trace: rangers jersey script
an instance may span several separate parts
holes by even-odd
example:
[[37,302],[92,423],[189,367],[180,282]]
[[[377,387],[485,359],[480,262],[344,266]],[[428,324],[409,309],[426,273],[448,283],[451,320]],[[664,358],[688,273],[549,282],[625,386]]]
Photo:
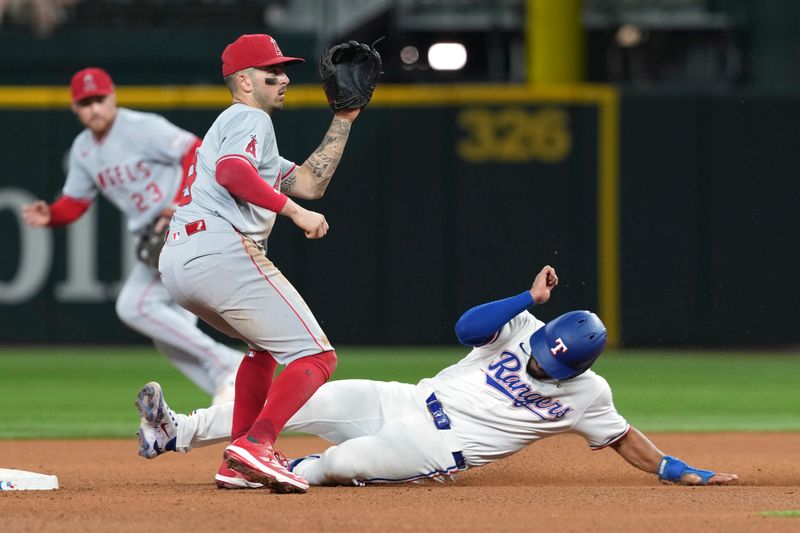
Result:
[[544,324],[526,310],[504,325],[492,341],[474,349],[461,361],[445,369],[434,377],[422,380],[418,386],[423,395],[435,392],[451,421],[453,430],[462,441],[464,455],[471,466],[482,465],[509,455],[541,438],[566,432],[576,433],[584,437],[593,449],[598,449],[617,441],[627,433],[629,425],[614,407],[610,388],[606,380],[590,370],[575,378],[563,381],[537,380],[525,372],[530,358],[530,336]]
[[258,242],[266,240],[270,233],[276,218],[276,213],[234,197],[216,181],[216,165],[222,159],[232,157],[244,159],[256,168],[259,174],[270,186],[280,191],[280,182],[295,171],[296,165],[280,156],[272,122],[268,114],[262,110],[242,104],[236,103],[221,113],[210,129],[197,152],[195,175],[190,175],[174,220],[179,224],[187,224],[209,215],[216,215],[228,221],[236,230]]
[[100,192],[127,217],[128,230],[135,233],[156,218],[162,209],[172,202],[178,192],[182,179],[181,158],[196,140],[194,135],[177,127],[158,115],[119,108],[110,131],[100,140],[96,140],[88,129],[79,134],[72,145],[69,155],[69,168],[62,194],[72,198],[91,201]]

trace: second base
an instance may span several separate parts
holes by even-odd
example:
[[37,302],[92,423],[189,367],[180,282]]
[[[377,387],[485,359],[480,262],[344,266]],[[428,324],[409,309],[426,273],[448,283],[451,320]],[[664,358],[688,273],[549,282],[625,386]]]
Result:
[[36,473],[21,470],[5,469],[0,469],[0,491],[44,490],[54,490],[59,488],[59,483],[56,476]]

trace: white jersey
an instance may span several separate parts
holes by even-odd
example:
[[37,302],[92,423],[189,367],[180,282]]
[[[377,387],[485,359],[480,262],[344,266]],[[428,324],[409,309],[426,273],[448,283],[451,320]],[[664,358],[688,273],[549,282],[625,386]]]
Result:
[[110,130],[102,140],[96,140],[90,130],[86,129],[76,137],[70,151],[68,172],[63,191],[64,196],[90,201],[100,192],[127,217],[128,230],[135,233],[156,218],[162,209],[172,202],[178,192],[182,179],[181,158],[197,139],[192,133],[177,127],[159,115],[119,108]]
[[424,397],[434,391],[451,421],[452,428],[462,442],[464,455],[470,465],[477,466],[505,457],[542,438],[568,432],[581,434],[593,449],[598,449],[617,441],[627,433],[629,425],[614,407],[610,388],[605,379],[590,370],[575,378],[563,381],[538,381],[526,372],[530,356],[530,336],[545,324],[525,310],[508,322],[488,344],[474,349],[461,361],[443,370],[433,378],[422,379],[418,386]]
[[235,103],[220,114],[206,135],[197,153],[196,175],[184,192],[184,201],[190,199],[176,211],[174,219],[177,224],[188,224],[210,214],[218,216],[228,221],[236,230],[257,242],[266,241],[276,220],[276,213],[232,196],[216,179],[216,165],[220,160],[231,157],[244,159],[256,169],[261,177],[276,190],[280,190],[280,181],[295,173],[296,165],[279,155],[274,128],[269,115],[262,110],[239,103]]

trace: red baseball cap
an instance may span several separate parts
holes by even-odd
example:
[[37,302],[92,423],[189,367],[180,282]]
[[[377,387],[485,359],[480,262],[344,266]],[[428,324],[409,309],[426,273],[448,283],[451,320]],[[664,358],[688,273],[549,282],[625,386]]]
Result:
[[114,92],[114,84],[109,74],[104,69],[93,67],[89,67],[79,71],[72,76],[71,83],[72,102],[76,102],[89,97],[110,94]]
[[245,68],[256,67],[264,67],[279,64],[293,64],[305,62],[302,58],[284,56],[275,39],[265,34],[247,34],[241,36],[225,48],[222,54],[222,75],[226,77]]

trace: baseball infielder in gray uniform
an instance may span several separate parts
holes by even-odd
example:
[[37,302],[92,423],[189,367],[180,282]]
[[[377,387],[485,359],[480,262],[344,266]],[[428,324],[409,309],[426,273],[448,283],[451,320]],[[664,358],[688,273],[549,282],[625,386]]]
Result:
[[[36,227],[67,225],[80,217],[90,206],[99,192],[125,215],[129,232],[137,235],[151,222],[171,215],[184,178],[183,164],[191,159],[199,141],[195,135],[179,128],[160,116],[117,107],[114,85],[108,73],[98,68],[86,68],[76,73],[71,80],[72,110],[86,129],[77,136],[69,152],[69,167],[61,198],[51,204],[39,200],[23,208],[23,217],[27,224]],[[137,261],[126,279],[116,302],[116,311],[122,321],[136,331],[151,338],[159,350],[194,383],[213,396],[216,403],[233,399],[235,372],[242,357],[242,353],[216,342],[196,327],[197,319],[173,301],[162,284],[155,269]]]
[[[508,456],[541,439],[565,433],[581,435],[593,450],[611,447],[632,465],[664,481],[687,484],[728,484],[736,481],[737,475],[697,469],[659,451],[647,437],[631,426],[615,409],[609,384],[589,368],[605,348],[606,330],[599,318],[588,311],[571,311],[545,324],[526,309],[546,302],[558,281],[555,270],[547,266],[537,275],[530,289],[514,296],[475,307],[462,315],[455,327],[458,340],[474,348],[464,359],[415,384],[361,380],[342,380],[325,384],[285,426],[290,429],[316,434],[336,444],[323,452],[291,461],[289,468],[315,485],[354,485],[407,482],[429,477],[443,480],[459,470],[480,466]],[[196,410],[190,416],[176,414],[167,407],[158,383],[150,383],[151,396],[157,399],[160,418],[145,431],[151,458],[166,450],[184,451],[225,440],[232,421],[231,404]],[[224,488],[260,488],[256,483],[217,475],[217,485]]]
[[[288,217],[311,239],[323,238],[329,227],[323,215],[304,209],[285,195],[307,199],[321,198],[341,158],[353,122],[360,110],[337,111],[321,145],[300,167],[280,156],[270,115],[282,108],[289,81],[284,66],[304,60],[284,56],[274,39],[267,35],[243,35],[223,50],[223,77],[232,94],[233,104],[220,114],[206,135],[171,223],[159,266],[165,286],[177,302],[220,331],[246,342],[250,348],[237,373],[231,445],[226,448],[219,475],[265,484],[280,492],[304,492],[309,485],[302,477],[287,470],[272,445],[286,422],[332,374],[337,359],[330,343],[302,297],[265,254],[264,246],[278,214]],[[143,389],[138,403],[144,423],[154,419],[152,390]],[[276,367],[279,363],[287,366],[273,383]]]

